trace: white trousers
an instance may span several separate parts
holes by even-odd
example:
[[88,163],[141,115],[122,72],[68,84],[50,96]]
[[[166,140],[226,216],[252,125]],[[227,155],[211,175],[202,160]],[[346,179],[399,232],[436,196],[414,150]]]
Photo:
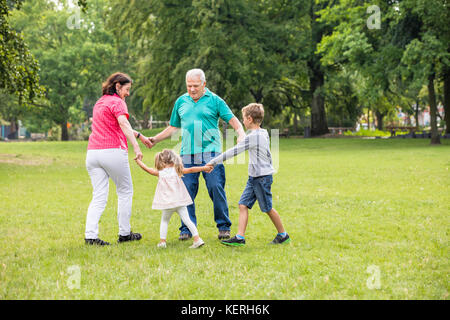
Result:
[[107,203],[109,190],[109,177],[115,182],[118,199],[118,213],[119,235],[125,236],[130,234],[131,229],[130,222],[133,192],[133,188],[127,151],[120,149],[102,149],[100,150],[88,150],[86,160],[86,167],[90,177],[93,188],[93,197],[88,209],[86,221],[85,239],[94,239],[98,238],[99,228],[99,221]]
[[160,239],[166,239],[167,235],[169,222],[171,217],[174,212],[177,212],[183,222],[188,228],[192,235],[192,236],[196,236],[198,235],[198,231],[195,225],[191,220],[189,216],[188,211],[186,206],[181,206],[183,207],[179,207],[168,209],[162,210],[162,215],[160,227]]

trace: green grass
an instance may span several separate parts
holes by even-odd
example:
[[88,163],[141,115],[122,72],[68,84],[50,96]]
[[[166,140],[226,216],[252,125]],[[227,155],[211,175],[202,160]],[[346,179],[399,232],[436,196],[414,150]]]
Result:
[[[196,201],[200,234],[207,244],[197,250],[187,249],[191,242],[178,242],[179,218],[174,215],[170,223],[167,250],[158,250],[160,212],[150,209],[157,180],[131,163],[134,188],[132,231],[143,233],[143,238],[140,242],[117,245],[117,195],[111,182],[109,201],[100,223],[100,237],[115,244],[109,247],[85,246],[83,238],[87,208],[91,199],[91,184],[84,166],[87,142],[65,142],[0,143],[0,299],[448,299],[449,284],[450,142],[444,139],[442,146],[429,146],[429,139],[391,140],[327,139],[280,139],[280,165],[273,184],[274,203],[292,240],[290,244],[282,246],[268,246],[276,232],[268,217],[261,213],[257,205],[250,212],[249,224],[244,247],[232,248],[220,244],[213,219],[212,205],[202,179]],[[246,182],[246,165],[227,164],[227,190],[233,234],[237,231],[238,211],[237,203]],[[144,150],[144,161],[152,166],[155,152],[176,143],[168,141],[151,150]],[[370,285],[378,274],[378,289]],[[79,288],[73,281],[78,273],[80,281]]]
[[367,137],[390,137],[391,135],[392,134],[388,131],[382,131],[377,129],[375,130],[362,129],[356,132],[348,131],[344,132],[344,136],[348,136]]

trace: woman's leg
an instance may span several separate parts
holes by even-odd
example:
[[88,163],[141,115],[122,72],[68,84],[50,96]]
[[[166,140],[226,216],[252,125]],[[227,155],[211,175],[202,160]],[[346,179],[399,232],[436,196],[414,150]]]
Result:
[[99,231],[99,221],[107,203],[109,188],[109,177],[106,171],[98,165],[98,151],[88,151],[86,161],[86,165],[91,181],[93,189],[93,196],[87,212],[85,234],[85,239],[97,239]]
[[117,214],[119,227],[119,236],[126,236],[130,235],[131,229],[130,221],[132,210],[133,186],[128,158],[128,154],[126,151],[119,149],[110,149],[114,151],[106,153],[102,164],[116,185],[116,191],[118,198],[118,210]]

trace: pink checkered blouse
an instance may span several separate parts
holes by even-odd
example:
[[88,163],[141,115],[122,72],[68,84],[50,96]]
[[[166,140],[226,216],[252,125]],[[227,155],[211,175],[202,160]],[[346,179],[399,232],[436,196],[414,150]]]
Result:
[[128,151],[128,147],[127,140],[119,124],[117,119],[120,115],[124,115],[129,118],[128,110],[125,101],[120,98],[117,94],[112,95],[103,95],[96,103],[93,109],[93,115],[92,132],[89,137],[88,150],[99,149],[104,149],[119,148]]

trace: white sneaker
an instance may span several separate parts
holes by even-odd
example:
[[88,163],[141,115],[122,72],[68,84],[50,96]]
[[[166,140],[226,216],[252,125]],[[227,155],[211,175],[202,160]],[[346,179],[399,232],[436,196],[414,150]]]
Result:
[[166,248],[166,242],[162,242],[158,243],[157,247],[160,248]]
[[198,248],[204,245],[205,244],[203,240],[201,238],[196,242],[194,242],[192,246],[188,247],[192,249]]

